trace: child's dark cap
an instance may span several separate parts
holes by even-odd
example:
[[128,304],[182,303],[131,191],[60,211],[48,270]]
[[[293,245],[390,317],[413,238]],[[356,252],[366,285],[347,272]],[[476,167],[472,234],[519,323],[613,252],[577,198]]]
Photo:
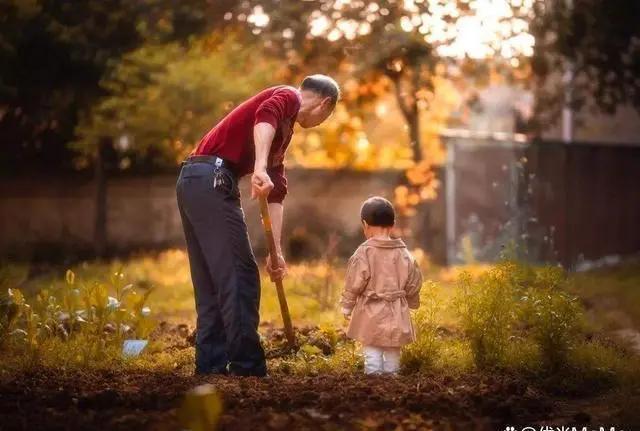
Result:
[[371,226],[386,227],[392,227],[395,223],[395,211],[393,206],[390,201],[382,197],[375,196],[366,200],[361,207],[361,219]]

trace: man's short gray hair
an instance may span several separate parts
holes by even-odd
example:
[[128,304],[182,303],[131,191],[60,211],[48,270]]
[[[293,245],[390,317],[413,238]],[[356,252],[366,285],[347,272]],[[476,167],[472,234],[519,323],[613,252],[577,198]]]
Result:
[[300,87],[303,90],[307,90],[312,91],[324,97],[330,97],[331,101],[334,106],[340,98],[340,90],[339,86],[335,80],[328,76],[320,74],[315,74],[305,77]]

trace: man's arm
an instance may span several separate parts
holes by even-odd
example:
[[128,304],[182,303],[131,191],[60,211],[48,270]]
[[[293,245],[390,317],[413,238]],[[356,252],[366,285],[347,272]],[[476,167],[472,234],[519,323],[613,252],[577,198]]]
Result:
[[[276,131],[270,123],[259,123],[254,126],[255,157],[254,172],[251,179],[252,189],[252,198],[267,198],[273,189],[274,185],[267,171],[269,153],[272,141]],[[272,229],[276,246],[277,254],[276,258],[279,266],[276,270],[271,264],[271,255],[267,259],[267,270],[272,280],[281,280],[286,274],[286,263],[282,254],[281,237],[283,218],[283,204],[273,202],[268,204],[272,225]]]
[[[254,128],[254,136],[256,147],[256,159],[251,185],[252,197],[264,197],[268,198],[274,186],[268,171],[267,165],[267,161],[269,157],[269,152],[275,131],[269,123],[258,123]],[[281,202],[269,202],[269,213],[271,216],[271,222],[278,255],[282,255],[282,249],[280,240],[282,232],[282,223],[284,208]],[[282,175],[282,172],[276,169],[274,175]],[[283,193],[278,189],[278,194]],[[281,179],[279,183],[286,181]]]
[[271,124],[264,122],[259,122],[254,127],[255,160],[254,167],[254,171],[251,180],[252,189],[251,193],[252,199],[268,196],[274,186],[267,172],[269,153],[273,139],[275,135],[275,129]]
[[267,197],[274,186],[270,177],[267,172],[269,155],[276,128],[280,125],[284,118],[291,118],[300,105],[300,102],[294,90],[287,88],[282,88],[275,91],[269,98],[262,102],[256,111],[254,127],[255,160],[254,171],[252,178],[252,198],[263,196]]
[[276,245],[278,270],[271,268],[270,257],[267,263],[267,268],[272,280],[282,279],[286,273],[286,264],[282,255],[281,240],[283,217],[283,209],[282,202],[286,193],[286,178],[284,174],[284,165],[280,163],[276,166],[269,167],[269,156],[276,129],[285,117],[291,117],[300,104],[298,97],[295,92],[287,89],[282,89],[274,92],[272,96],[263,102],[257,109],[254,130],[255,159],[254,172],[251,179],[252,189],[252,198],[267,198],[272,222],[272,228]]

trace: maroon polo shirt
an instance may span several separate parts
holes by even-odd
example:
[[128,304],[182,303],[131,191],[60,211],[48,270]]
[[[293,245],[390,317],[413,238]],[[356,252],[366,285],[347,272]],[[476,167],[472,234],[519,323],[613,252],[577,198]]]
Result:
[[229,113],[212,129],[202,139],[191,155],[215,155],[232,163],[237,176],[241,177],[253,172],[255,160],[255,147],[253,135],[253,128],[255,124],[263,122],[271,124],[275,129],[275,134],[270,149],[267,171],[274,185],[273,189],[267,198],[269,202],[282,203],[287,192],[287,183],[284,166],[284,157],[293,133],[293,128],[301,103],[301,97],[299,91],[293,87],[281,85],[266,89],[242,103]]

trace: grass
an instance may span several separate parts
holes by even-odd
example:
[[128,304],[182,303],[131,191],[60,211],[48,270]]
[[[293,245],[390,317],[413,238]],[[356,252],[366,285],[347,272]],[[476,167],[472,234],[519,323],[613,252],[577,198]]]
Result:
[[[595,298],[610,297],[625,302],[621,312],[637,317],[639,302],[633,281],[640,278],[640,266],[624,266],[620,269],[568,276],[556,268],[538,268],[507,261],[493,266],[474,265],[463,268],[424,268],[426,282],[422,291],[422,307],[413,316],[419,339],[403,350],[402,369],[404,373],[433,372],[451,374],[507,372],[519,374],[539,385],[567,394],[591,393],[613,388],[631,387],[640,383],[640,364],[638,357],[604,334],[607,324],[597,320],[597,314],[584,309],[582,304]],[[23,265],[8,265],[0,272],[1,292],[11,288],[14,296],[4,301],[23,308],[10,326],[4,319],[3,372],[9,374],[40,367],[68,370],[132,370],[169,371],[188,374],[193,371],[193,348],[187,344],[177,347],[174,339],[158,330],[152,334],[150,345],[140,357],[129,359],[122,358],[120,347],[123,338],[137,337],[146,338],[153,322],[194,325],[195,312],[186,254],[178,250],[170,250],[154,255],[143,255],[124,261],[81,263],[67,273],[48,271],[35,277],[28,276],[32,269]],[[357,345],[344,337],[344,321],[337,308],[344,268],[320,261],[292,265],[284,287],[296,327],[318,327],[300,333],[301,348],[293,355],[277,356],[269,360],[272,373],[306,376],[327,373],[361,373],[362,364]],[[279,308],[274,288],[268,280],[262,279],[261,332],[274,332],[281,324]],[[269,336],[264,340],[268,351],[278,350],[282,337]],[[110,310],[108,296],[113,297],[121,305]],[[16,297],[17,287],[24,293],[24,300]],[[70,317],[60,323],[61,314]],[[582,319],[591,313],[596,319]],[[111,324],[116,330],[104,331]]]
[[640,282],[640,259],[634,259],[612,268],[604,268],[576,274],[569,281],[569,291],[579,296],[588,306],[592,306],[597,315],[590,316],[591,322],[600,329],[618,329],[631,327],[640,328]]

